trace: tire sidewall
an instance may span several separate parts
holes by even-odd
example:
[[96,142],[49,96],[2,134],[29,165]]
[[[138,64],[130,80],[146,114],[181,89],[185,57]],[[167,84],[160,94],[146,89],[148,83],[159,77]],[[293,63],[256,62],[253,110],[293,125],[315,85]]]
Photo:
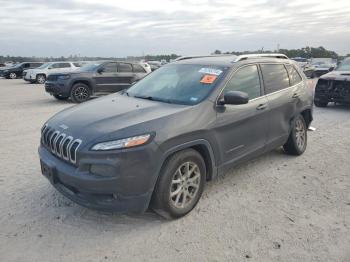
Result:
[[[190,212],[197,204],[203,192],[206,180],[206,167],[203,159],[197,151],[193,150],[184,150],[184,151],[177,153],[175,157],[171,157],[165,164],[161,171],[159,180],[157,184],[157,205],[161,207],[165,213],[170,215],[170,217],[174,218],[178,218],[183,216]],[[196,197],[195,197],[190,205],[185,208],[181,209],[175,207],[171,204],[170,195],[171,182],[176,171],[182,164],[189,161],[196,163],[200,171],[201,176],[201,180]]]
[[[298,154],[299,155],[300,155],[304,152],[305,152],[307,145],[307,128],[306,123],[304,119],[301,115],[299,115],[293,119],[292,129],[291,133],[294,146]],[[301,149],[298,147],[296,139],[296,132],[295,128],[296,122],[299,120],[301,120],[304,126],[305,138],[305,142],[303,148]]]
[[[78,83],[74,85],[71,90],[71,94],[70,96],[72,100],[76,103],[81,103],[86,101],[90,98],[91,94],[91,91],[89,87],[85,84],[81,83]],[[83,101],[76,98],[74,94],[75,90],[79,87],[83,87],[87,89],[88,90],[88,94],[89,94],[87,98],[84,100]]]

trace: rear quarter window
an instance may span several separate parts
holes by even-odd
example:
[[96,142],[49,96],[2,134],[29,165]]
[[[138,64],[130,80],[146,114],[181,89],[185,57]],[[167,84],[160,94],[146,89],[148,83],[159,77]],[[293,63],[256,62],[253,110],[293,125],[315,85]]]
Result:
[[134,64],[133,67],[133,72],[138,73],[146,73],[145,69],[140,65]]
[[118,66],[118,72],[132,72],[133,70],[131,64],[123,63],[119,63]]
[[287,71],[284,65],[282,64],[261,64],[261,68],[262,72],[264,85],[265,89],[265,93],[268,94],[287,88],[290,85]]
[[301,81],[302,83],[302,79],[300,75],[297,70],[296,70],[294,66],[290,65],[286,65],[286,69],[287,68],[290,80],[290,82],[292,86],[300,83]]

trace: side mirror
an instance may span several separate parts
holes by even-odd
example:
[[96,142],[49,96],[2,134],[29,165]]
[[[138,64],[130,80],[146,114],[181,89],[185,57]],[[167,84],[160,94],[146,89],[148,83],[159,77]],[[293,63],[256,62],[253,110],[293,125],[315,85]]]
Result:
[[226,93],[225,92],[223,99],[221,99],[217,102],[219,102],[219,105],[226,105],[224,104],[236,105],[247,104],[249,101],[249,97],[247,93],[239,91],[230,91]]
[[97,69],[97,73],[101,74],[102,73],[106,70],[102,67]]
[[329,70],[329,72],[333,71],[335,67],[330,67]]

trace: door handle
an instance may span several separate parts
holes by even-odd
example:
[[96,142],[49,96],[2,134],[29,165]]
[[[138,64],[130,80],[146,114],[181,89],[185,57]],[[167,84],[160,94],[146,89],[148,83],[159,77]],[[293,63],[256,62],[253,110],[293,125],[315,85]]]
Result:
[[255,108],[258,110],[263,110],[268,106],[265,104],[261,104]]
[[298,93],[294,93],[292,97],[293,99],[294,97],[294,99],[299,97],[299,94]]

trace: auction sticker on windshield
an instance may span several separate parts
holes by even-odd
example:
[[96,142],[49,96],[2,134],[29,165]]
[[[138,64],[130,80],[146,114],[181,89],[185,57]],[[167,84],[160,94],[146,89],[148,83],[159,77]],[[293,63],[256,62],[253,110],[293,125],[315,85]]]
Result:
[[204,84],[211,84],[216,80],[217,76],[215,75],[204,75],[200,82]]
[[219,69],[209,68],[202,68],[197,72],[210,75],[214,75],[219,76],[223,71]]

